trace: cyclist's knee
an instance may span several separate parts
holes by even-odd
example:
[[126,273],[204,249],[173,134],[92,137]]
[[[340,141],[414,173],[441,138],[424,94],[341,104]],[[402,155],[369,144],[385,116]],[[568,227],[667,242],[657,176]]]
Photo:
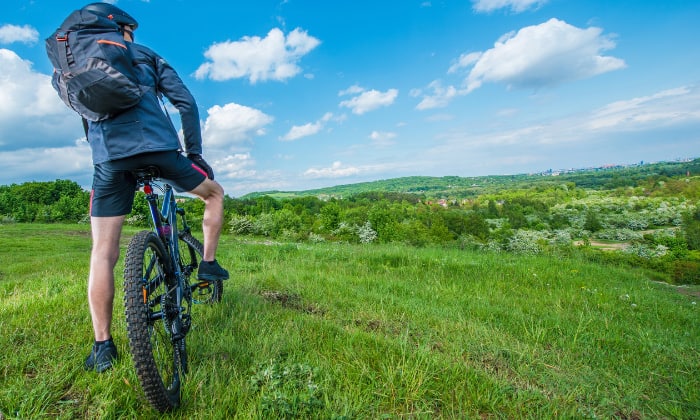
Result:
[[223,202],[224,192],[223,187],[217,182],[207,178],[191,192],[196,195],[202,199],[206,202],[211,201],[219,201]]

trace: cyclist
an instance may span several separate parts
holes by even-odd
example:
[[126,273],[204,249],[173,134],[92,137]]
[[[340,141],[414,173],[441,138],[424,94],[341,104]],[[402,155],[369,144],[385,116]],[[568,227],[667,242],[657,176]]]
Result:
[[[94,170],[90,207],[92,237],[93,241],[91,254],[88,287],[88,299],[95,340],[91,351],[85,362],[85,369],[101,372],[111,368],[118,355],[111,334],[111,327],[114,293],[114,269],[119,257],[119,242],[124,219],[131,211],[137,184],[131,171],[148,166],[159,167],[160,176],[180,192],[188,192],[202,199],[205,204],[203,220],[204,252],[197,276],[201,280],[212,281],[228,279],[229,273],[220,266],[215,257],[223,221],[224,190],[214,179],[213,170],[202,157],[202,142],[198,109],[195,100],[174,69],[160,56],[148,48],[134,43],[134,31],[138,26],[137,21],[118,7],[107,3],[91,3],[82,8],[111,19],[121,27],[125,41],[130,43],[140,84],[149,88],[139,104],[110,119],[87,123],[86,134],[91,147]],[[179,111],[187,156],[183,156],[178,136],[169,117],[162,111],[157,94],[163,94]]]

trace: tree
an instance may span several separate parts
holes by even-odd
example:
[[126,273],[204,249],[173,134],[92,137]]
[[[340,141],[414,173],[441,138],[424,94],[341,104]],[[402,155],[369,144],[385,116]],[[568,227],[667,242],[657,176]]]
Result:
[[465,218],[465,232],[473,236],[482,240],[488,239],[490,233],[490,229],[489,225],[486,221],[480,214],[474,212],[470,212]]
[[47,222],[75,222],[80,220],[87,212],[89,200],[89,193],[81,188],[76,182],[65,180],[57,180],[50,182],[29,182],[19,185],[15,184],[8,186],[0,187],[0,214],[19,222],[32,222],[36,221]]
[[695,211],[684,214],[683,218],[682,227],[687,244],[689,250],[700,250],[700,208],[697,208]]
[[340,218],[341,211],[340,207],[336,201],[331,201],[322,207],[320,211],[320,218],[323,229],[328,232],[331,232],[335,230],[339,227],[341,219]]
[[589,210],[586,214],[586,219],[583,228],[591,232],[596,232],[602,229],[603,227],[595,212]]
[[[383,201],[371,207],[367,217],[377,233],[378,240],[383,243],[390,242],[396,238],[398,231],[398,224],[396,218],[396,213],[390,209],[386,202]],[[422,227],[422,223],[418,222]]]
[[499,211],[495,200],[492,199],[488,201],[487,214],[490,218],[496,218],[500,217]]

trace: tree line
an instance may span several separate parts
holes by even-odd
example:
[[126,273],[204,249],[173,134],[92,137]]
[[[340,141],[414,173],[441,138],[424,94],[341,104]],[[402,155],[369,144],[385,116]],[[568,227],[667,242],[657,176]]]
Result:
[[[402,243],[412,246],[454,246],[462,248],[518,253],[569,252],[576,243],[587,246],[596,241],[625,242],[627,246],[619,258],[663,272],[677,282],[700,282],[700,179],[681,176],[674,178],[653,176],[638,179],[635,185],[605,189],[581,188],[573,181],[531,183],[508,189],[495,189],[460,197],[429,197],[424,193],[381,191],[360,192],[343,198],[310,195],[281,198],[265,195],[225,199],[226,230],[229,234],[293,241],[338,241],[362,244],[377,243]],[[88,223],[89,193],[73,181],[57,180],[52,182],[31,182],[0,187],[0,223]],[[148,225],[148,209],[139,191],[132,213],[127,217],[127,224],[142,226]],[[201,223],[204,205],[200,200],[183,197],[181,204],[187,211],[194,227]],[[603,258],[597,253],[590,253],[597,258]]]
[[9,222],[28,223],[76,223],[86,219],[89,204],[90,194],[76,183],[68,180],[57,180],[52,182],[29,182],[21,184],[14,184],[0,187],[0,221],[5,223]]

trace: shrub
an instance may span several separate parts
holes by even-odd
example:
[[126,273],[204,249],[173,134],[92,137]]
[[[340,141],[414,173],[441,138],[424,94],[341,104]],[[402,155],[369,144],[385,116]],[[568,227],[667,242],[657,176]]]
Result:
[[266,236],[270,236],[275,234],[275,225],[274,214],[270,213],[261,213],[253,222],[253,226],[252,233],[257,235]]
[[623,241],[636,240],[642,238],[642,234],[629,229],[605,229],[595,233],[594,237],[598,239],[604,240]]
[[562,246],[563,245],[570,245],[572,241],[572,236],[570,231],[566,229],[560,230],[555,230],[550,240],[550,244]]
[[595,211],[588,211],[586,214],[586,218],[583,227],[584,229],[593,232],[600,231],[603,227]]
[[377,237],[377,232],[373,229],[370,221],[366,221],[364,225],[358,227],[357,232],[360,242],[364,244],[371,243],[375,241]]
[[647,259],[662,257],[668,254],[668,249],[665,245],[659,244],[654,247],[647,246],[646,244],[639,243],[635,243],[625,248],[623,252],[635,255],[639,257]]
[[16,221],[14,217],[6,215],[2,215],[1,217],[0,215],[0,224],[11,224],[16,223]]
[[308,241],[312,243],[320,243],[325,242],[325,238],[322,236],[316,233],[312,232],[310,232],[308,236]]
[[135,214],[131,213],[125,220],[125,222],[127,225],[139,227],[144,227],[148,226],[149,222],[149,221],[145,215],[141,214]]
[[676,260],[673,265],[673,271],[672,275],[674,283],[679,284],[700,284],[700,261],[684,260]]
[[683,217],[682,227],[684,232],[685,238],[688,245],[688,249],[693,250],[700,250],[700,208],[699,208],[692,212],[687,212]]
[[235,234],[244,235],[248,235],[254,232],[254,224],[252,219],[248,216],[243,216],[235,215],[230,218],[229,224],[229,232]]
[[332,235],[338,239],[349,242],[354,242],[356,238],[356,233],[357,231],[356,226],[353,226],[345,222],[340,222],[336,229],[332,231]]
[[521,254],[533,255],[541,252],[542,248],[540,244],[544,238],[543,234],[537,231],[517,230],[510,238],[508,242],[507,248],[509,251]]

